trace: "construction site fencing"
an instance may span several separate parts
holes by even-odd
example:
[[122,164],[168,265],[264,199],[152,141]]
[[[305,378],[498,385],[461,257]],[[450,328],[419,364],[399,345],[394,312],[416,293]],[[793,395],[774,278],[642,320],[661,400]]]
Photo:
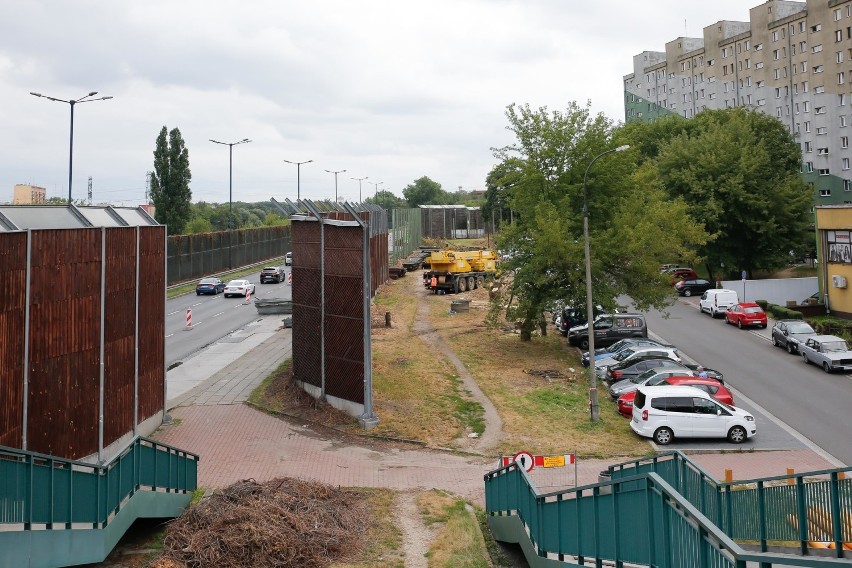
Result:
[[423,237],[422,224],[422,218],[420,209],[392,209],[391,214],[391,227],[389,235],[390,265],[396,266],[421,245]]
[[282,257],[291,250],[291,226],[273,226],[186,235],[173,235],[168,237],[167,254],[167,276],[169,285],[221,273],[233,268]]

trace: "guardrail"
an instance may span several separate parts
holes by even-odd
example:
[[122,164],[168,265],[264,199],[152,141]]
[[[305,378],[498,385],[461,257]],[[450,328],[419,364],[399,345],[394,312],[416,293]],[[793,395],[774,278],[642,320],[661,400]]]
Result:
[[187,493],[196,490],[198,456],[194,454],[142,437],[137,437],[119,454],[106,464],[100,465],[77,461],[0,446],[0,531],[44,529],[104,528],[134,494],[141,490],[171,493]]
[[747,562],[757,562],[761,567],[780,566],[849,566],[848,560],[746,551],[657,472],[647,471],[637,475],[618,477],[608,482],[539,495],[526,473],[514,463],[485,475],[486,510],[489,524],[497,540],[520,543],[531,567],[552,566],[556,561],[578,566],[593,559],[598,567],[605,561],[613,561],[617,566],[629,563],[669,568],[684,567],[728,567],[745,568]]

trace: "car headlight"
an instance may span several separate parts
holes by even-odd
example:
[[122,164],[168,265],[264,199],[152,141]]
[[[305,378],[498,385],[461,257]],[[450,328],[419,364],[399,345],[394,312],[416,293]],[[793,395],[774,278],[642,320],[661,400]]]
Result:
[[754,417],[750,415],[746,415],[745,418],[747,421],[754,422]]

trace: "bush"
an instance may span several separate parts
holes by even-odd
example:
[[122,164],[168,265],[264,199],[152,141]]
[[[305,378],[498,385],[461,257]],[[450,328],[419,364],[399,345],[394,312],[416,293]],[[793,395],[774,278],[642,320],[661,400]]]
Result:
[[755,303],[757,303],[764,311],[768,311],[768,305],[769,305],[768,301],[764,300],[756,300]]
[[776,319],[804,319],[803,314],[795,310],[789,309],[785,307],[769,303],[767,311]]

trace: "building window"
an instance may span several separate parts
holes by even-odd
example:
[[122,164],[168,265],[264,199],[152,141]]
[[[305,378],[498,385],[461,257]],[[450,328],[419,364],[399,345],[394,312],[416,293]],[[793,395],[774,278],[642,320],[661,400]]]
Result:
[[806,41],[801,41],[799,45],[800,51],[801,53],[805,53],[807,48],[807,44]]
[[821,24],[816,24],[810,27],[810,29],[811,33],[815,33],[821,31]]
[[802,91],[803,93],[807,93],[809,89],[809,83],[808,81],[804,81],[803,83],[802,81]]
[[813,73],[822,73],[823,71],[824,70],[822,65],[815,65],[813,68]]
[[830,189],[820,189],[820,197],[829,197],[831,194]]
[[817,135],[826,135],[827,133],[827,127],[817,127],[816,132]]
[[722,56],[723,58],[727,58],[729,55],[729,48],[725,47],[722,51]]
[[817,95],[818,94],[824,93],[825,90],[824,85],[819,85],[815,87],[814,91]]
[[713,66],[714,62],[714,60],[712,59],[708,59],[707,62],[707,66]]
[[835,33],[835,42],[841,42],[843,39],[843,34],[842,30],[836,30]]
[[763,80],[758,80],[755,85],[757,88],[761,88],[764,87],[765,83],[765,81]]
[[805,132],[807,133],[811,132],[811,122],[809,121],[805,121],[804,124],[805,128]]
[[773,41],[777,41],[779,38],[779,36],[778,31],[773,31],[772,34],[772,39]]
[[840,115],[839,118],[839,124],[841,128],[847,126],[847,116],[845,115]]
[[765,106],[766,102],[766,100],[764,99],[758,99],[757,102],[757,106]]
[[802,106],[803,104],[803,112],[807,112],[806,113],[810,111],[810,102],[808,101],[803,101]]
[[761,43],[755,44],[754,51],[759,51],[763,49],[763,44]]
[[775,98],[780,98],[781,96],[781,89],[778,87],[776,87],[775,90]]
[[842,169],[845,170],[849,170],[850,168],[850,162],[849,158],[843,158],[842,161]]
[[837,80],[838,84],[844,84],[845,80],[845,72],[839,72],[837,75]]
[[849,147],[849,139],[846,135],[840,138],[841,146],[841,148],[846,149]]
[[841,18],[841,10],[839,9],[835,9],[833,13],[834,13],[834,21],[839,21]]
[[818,175],[822,176],[826,176],[830,175],[830,172],[828,168],[822,168],[818,170]]
[[781,117],[782,115],[782,107],[776,107],[776,115],[777,117]]
[[826,146],[825,148],[818,148],[818,150],[817,154],[821,156],[826,156],[829,154],[829,150]]
[[813,53],[817,53],[822,51],[822,45],[820,44],[812,47],[812,51]]
[[825,107],[823,106],[819,106],[821,107],[815,107],[814,112],[815,110],[815,114],[824,114],[825,112]]
[[806,170],[808,173],[812,173],[814,171],[813,162],[806,162]]
[[802,73],[806,73],[808,69],[807,62],[808,61],[803,61],[801,64],[801,71]]
[[843,180],[844,191],[852,191],[852,180]]
[[836,52],[836,62],[838,63],[842,63],[844,59],[844,55],[843,51],[840,51]]
[[776,60],[780,59],[780,51],[776,49],[777,50],[773,50],[773,59]]
[[810,141],[805,141],[804,144],[804,152],[809,153],[813,152],[813,143]]

